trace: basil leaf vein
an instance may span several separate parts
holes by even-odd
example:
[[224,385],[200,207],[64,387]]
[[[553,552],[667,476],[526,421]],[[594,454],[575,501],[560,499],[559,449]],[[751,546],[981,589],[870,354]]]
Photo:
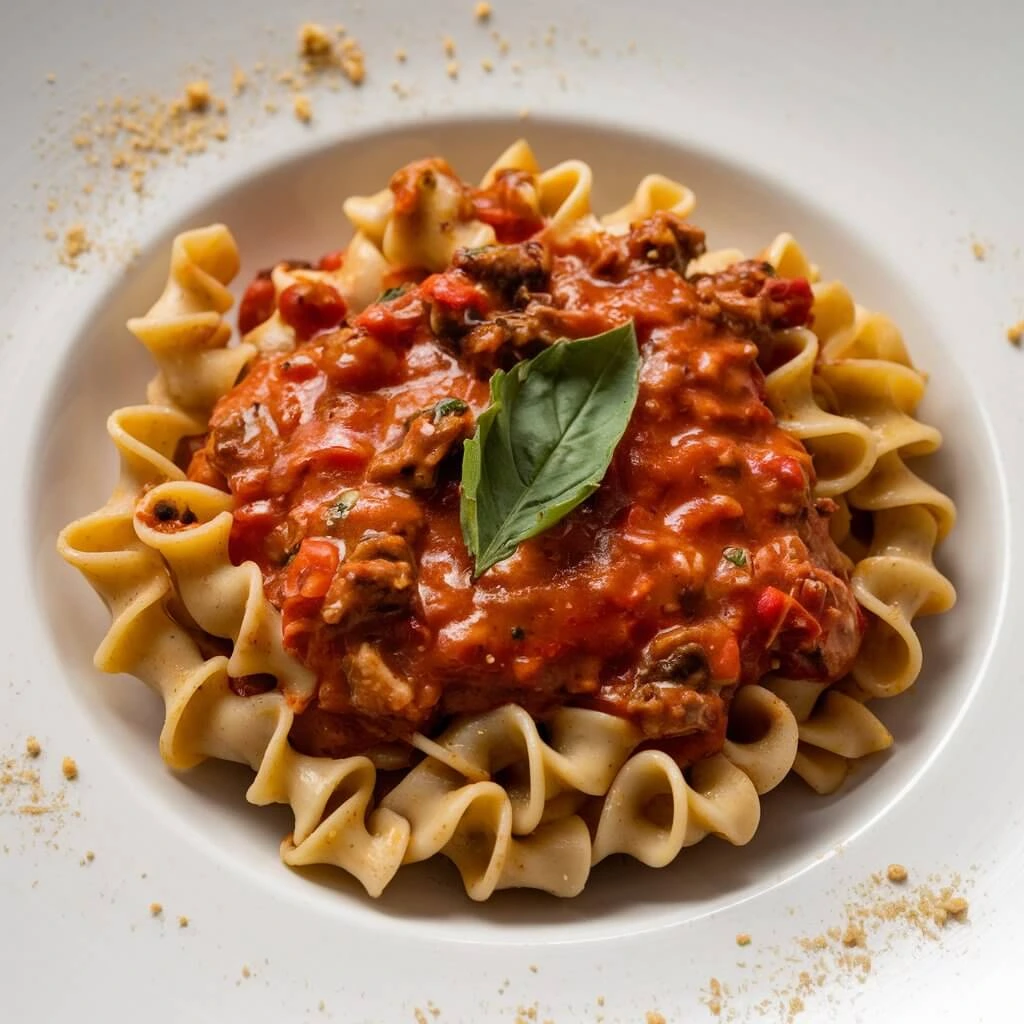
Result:
[[491,378],[491,404],[478,419],[475,434],[464,446],[462,474],[461,521],[464,540],[475,561],[475,578],[514,552],[519,543],[552,527],[597,489],[629,420],[638,395],[640,358],[634,326],[631,322],[594,337],[557,343],[534,358],[520,363],[507,373],[499,371]]

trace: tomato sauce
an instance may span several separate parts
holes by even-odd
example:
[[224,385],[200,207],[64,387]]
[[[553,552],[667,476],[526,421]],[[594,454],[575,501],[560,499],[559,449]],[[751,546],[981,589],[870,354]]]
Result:
[[[231,558],[257,562],[269,600],[282,612],[285,646],[318,675],[317,694],[296,719],[291,742],[304,753],[343,756],[438,727],[451,717],[515,702],[539,719],[564,704],[597,709],[635,721],[649,741],[687,763],[721,749],[732,694],[768,672],[832,681],[849,671],[865,626],[848,583],[848,564],[827,536],[830,503],[813,500],[814,465],[802,445],[779,428],[765,403],[758,347],[774,329],[808,322],[811,292],[804,281],[779,281],[764,264],[741,264],[721,274],[685,278],[685,264],[703,235],[660,214],[619,240],[597,234],[555,244],[507,206],[476,200],[507,243],[455,258],[456,265],[344,321],[335,296],[302,295],[299,340],[292,353],[261,356],[215,410],[205,445],[194,455],[189,475],[227,488],[235,498]],[[561,339],[592,336],[632,319],[642,357],[639,396],[630,422],[599,490],[563,520],[475,579],[459,516],[461,446],[489,401],[488,375]]]

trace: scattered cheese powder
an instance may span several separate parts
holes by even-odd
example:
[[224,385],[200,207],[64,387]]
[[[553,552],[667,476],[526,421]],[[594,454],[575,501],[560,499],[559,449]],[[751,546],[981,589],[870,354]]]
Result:
[[315,58],[322,58],[330,55],[333,48],[332,40],[327,30],[317,23],[305,23],[300,27],[299,36],[300,52],[305,56]]
[[61,262],[70,267],[77,267],[79,257],[88,252],[92,246],[84,225],[80,223],[76,223],[67,229],[64,235],[63,246],[61,257]]
[[312,120],[313,114],[312,105],[309,97],[304,94],[297,94],[293,100],[293,108],[295,116],[301,123],[308,123]]
[[[851,983],[864,983],[872,969],[873,957],[904,946],[896,940],[916,937],[938,941],[950,922],[965,923],[969,908],[968,900],[956,891],[962,885],[957,875],[944,885],[937,876],[930,876],[929,884],[908,888],[909,871],[901,864],[890,864],[887,869],[852,889],[841,920],[821,934],[801,937],[796,943],[803,956],[794,956],[791,949],[775,946],[765,951],[777,960],[774,968],[764,961],[755,964],[755,970],[728,984],[710,977],[702,1001],[712,1016],[734,1021],[738,1008],[730,1005],[732,997],[740,997],[745,1007],[758,997],[755,1007],[760,1015],[791,1024],[807,1008],[808,1000],[818,992],[829,996],[829,988],[844,989]],[[737,944],[746,945],[751,938],[743,932],[736,937]]]
[[195,112],[205,111],[210,105],[212,98],[209,83],[203,80],[197,80],[187,84],[185,90],[185,104],[188,110]]

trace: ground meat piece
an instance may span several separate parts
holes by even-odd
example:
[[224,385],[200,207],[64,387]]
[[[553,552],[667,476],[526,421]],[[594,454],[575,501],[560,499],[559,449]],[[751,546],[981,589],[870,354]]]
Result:
[[705,233],[700,229],[689,224],[680,216],[669,211],[659,211],[650,217],[633,225],[628,236],[627,251],[631,259],[671,268],[683,275],[690,261],[705,252]]
[[650,641],[642,652],[636,671],[631,680],[602,686],[600,701],[614,707],[614,713],[626,716],[638,725],[648,739],[688,736],[698,733],[720,733],[726,715],[726,703],[723,690],[731,691],[734,680],[713,680],[706,650],[693,640],[693,629],[684,626],[663,630]]
[[375,482],[405,484],[416,489],[429,489],[435,485],[438,467],[444,458],[473,433],[474,425],[473,414],[465,403],[457,399],[446,399],[413,417],[399,443],[374,455],[367,470],[367,479]]
[[374,645],[362,642],[354,651],[343,659],[343,667],[348,683],[352,708],[369,716],[402,716],[405,711],[413,712],[413,718],[417,710],[413,702],[415,691],[408,681],[394,672],[386,663]]
[[461,355],[469,360],[479,372],[493,373],[496,369],[508,369],[523,358],[529,358],[567,336],[561,311],[554,307],[540,302],[532,302],[520,311],[501,314],[473,328],[462,340],[460,346]]
[[700,303],[699,314],[708,319],[720,319],[738,333],[748,335],[759,330],[775,330],[803,325],[809,322],[813,294],[807,281],[801,278],[788,279],[776,278],[772,265],[759,261],[749,260],[736,263],[719,273],[698,275],[691,279]]
[[522,289],[533,292],[546,290],[550,271],[550,256],[545,246],[535,240],[514,245],[494,245],[456,251],[453,262],[455,267],[462,270],[471,278],[496,290],[509,301]]
[[413,553],[407,541],[402,537],[393,535],[379,535],[365,538],[356,545],[349,556],[340,564],[332,580],[322,605],[321,616],[327,624],[349,627],[360,622],[407,610],[414,593],[415,574]]
[[658,681],[642,682],[637,679],[629,683],[618,683],[602,688],[601,697],[614,701],[615,713],[631,720],[641,729],[647,739],[659,739],[692,735],[699,733],[717,733],[726,715],[726,703],[718,692],[699,692],[683,684]]
[[835,545],[828,533],[829,516],[836,506],[828,499],[819,499],[797,523],[797,535],[764,546],[754,553],[753,566],[757,578],[788,594],[798,606],[790,621],[801,622],[807,617],[818,625],[812,634],[798,637],[784,624],[777,639],[788,633],[776,646],[780,651],[781,671],[796,678],[839,679],[850,670],[859,649],[865,622],[849,583],[850,561]]

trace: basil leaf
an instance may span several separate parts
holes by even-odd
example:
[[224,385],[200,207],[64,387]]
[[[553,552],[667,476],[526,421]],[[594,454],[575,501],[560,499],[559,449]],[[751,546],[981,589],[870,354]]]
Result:
[[375,301],[377,303],[388,303],[402,295],[406,289],[406,285],[400,285],[387,289],[379,295]]
[[722,557],[737,567],[747,567],[747,555],[744,549],[736,547],[728,547],[723,550]]
[[631,322],[595,337],[557,343],[532,359],[518,363],[508,374],[498,371],[491,379],[491,404],[479,418],[474,436],[463,445],[461,521],[464,540],[475,561],[475,577],[514,552],[520,542],[549,529],[597,489],[629,420],[638,395],[640,358],[634,326]]

